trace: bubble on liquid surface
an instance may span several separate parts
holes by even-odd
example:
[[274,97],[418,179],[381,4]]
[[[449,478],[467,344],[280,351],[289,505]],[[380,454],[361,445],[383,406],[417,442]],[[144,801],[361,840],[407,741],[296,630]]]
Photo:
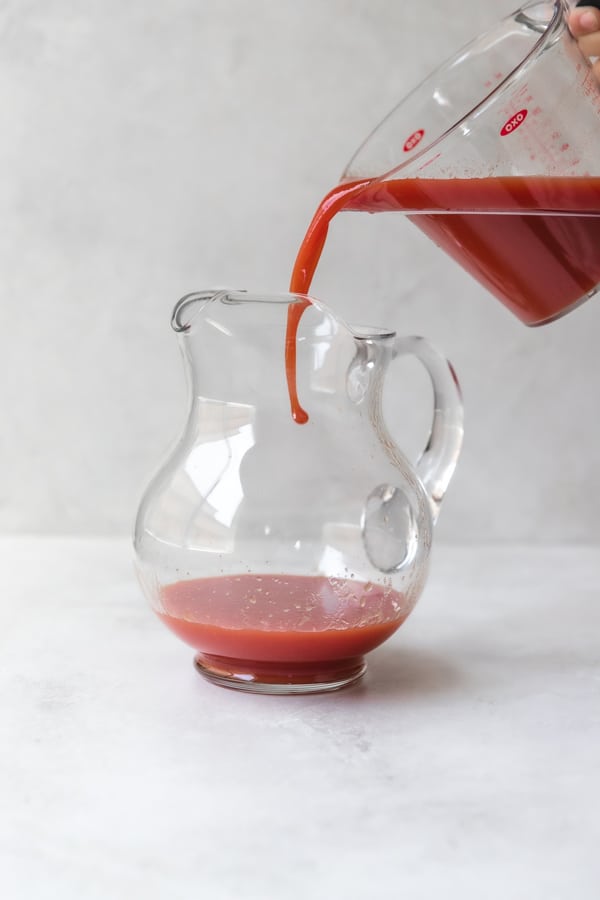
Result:
[[412,506],[406,495],[401,489],[388,484],[381,484],[372,491],[365,504],[362,520],[362,533],[365,550],[372,564],[382,572],[396,572],[410,564],[415,557],[417,549],[418,530]]

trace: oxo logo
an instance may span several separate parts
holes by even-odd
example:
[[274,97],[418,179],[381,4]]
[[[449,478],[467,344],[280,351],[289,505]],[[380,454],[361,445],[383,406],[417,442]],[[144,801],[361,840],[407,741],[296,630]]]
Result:
[[500,131],[500,136],[505,136],[516,130],[523,122],[526,118],[528,113],[527,109],[522,109],[509,119],[504,125]]
[[408,152],[412,150],[419,144],[422,139],[424,135],[424,129],[419,129],[412,133],[407,139],[404,144],[403,148],[404,152]]

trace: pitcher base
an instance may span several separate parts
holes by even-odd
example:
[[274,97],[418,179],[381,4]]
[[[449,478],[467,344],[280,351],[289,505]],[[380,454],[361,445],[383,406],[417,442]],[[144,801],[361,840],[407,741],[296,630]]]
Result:
[[194,661],[196,669],[209,681],[220,686],[248,692],[279,695],[302,694],[336,691],[356,683],[365,673],[367,665],[363,657],[330,661],[323,663],[295,663],[259,662],[244,660],[237,660],[201,653],[196,656]]

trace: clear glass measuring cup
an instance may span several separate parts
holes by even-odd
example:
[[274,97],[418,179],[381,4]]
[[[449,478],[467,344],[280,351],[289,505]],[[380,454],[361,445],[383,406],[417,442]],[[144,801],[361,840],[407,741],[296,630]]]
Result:
[[360,147],[342,174],[342,185],[364,181],[364,188],[352,192],[342,208],[374,212],[394,210],[410,215],[411,220],[529,326],[553,320],[595,293],[600,282],[600,92],[589,62],[582,55],[567,26],[568,3],[563,0],[527,4],[462,49],[427,78],[393,110]]

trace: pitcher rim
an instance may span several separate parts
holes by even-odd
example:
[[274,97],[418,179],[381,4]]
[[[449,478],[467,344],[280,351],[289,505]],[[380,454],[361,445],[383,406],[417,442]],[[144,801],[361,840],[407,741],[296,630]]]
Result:
[[228,301],[233,304],[254,303],[289,305],[296,303],[307,303],[340,323],[354,339],[362,341],[376,341],[396,338],[397,333],[395,329],[379,326],[349,324],[324,303],[313,296],[296,292],[262,293],[236,289],[211,289],[191,292],[182,296],[174,306],[171,317],[171,327],[176,333],[183,335],[190,331],[193,321],[183,321],[182,313],[193,304],[200,304],[196,312],[217,301]]

